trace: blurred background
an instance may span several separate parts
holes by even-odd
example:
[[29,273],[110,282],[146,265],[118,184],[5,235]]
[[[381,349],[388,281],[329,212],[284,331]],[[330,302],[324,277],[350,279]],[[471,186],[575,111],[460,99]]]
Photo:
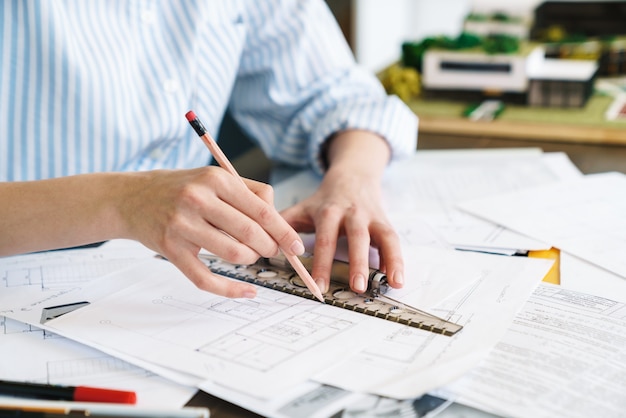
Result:
[[[431,143],[443,147],[445,137],[464,135],[483,140],[508,139],[492,146],[518,146],[513,140],[541,141],[543,148],[561,150],[564,143],[619,145],[621,149],[626,143],[626,0],[549,0],[514,0],[506,2],[499,0],[326,0],[354,54],[358,63],[379,76],[389,94],[396,94],[420,116],[420,144],[429,148]],[[238,128],[227,114],[219,134],[224,151],[241,167],[242,175],[264,181],[271,165]],[[474,124],[469,122],[479,119],[484,122],[498,119],[498,123]],[[503,75],[494,65],[507,66],[507,75]],[[510,31],[517,26],[521,33],[512,35]],[[422,62],[431,64],[422,68]]]
[[343,30],[359,62],[370,70],[378,72],[397,59],[400,45],[407,40],[416,40],[431,36],[447,35],[456,36],[461,32],[465,18],[470,12],[487,13],[498,11],[518,16],[532,16],[535,8],[541,2],[536,0],[514,0],[510,1],[490,0],[445,0],[441,1],[423,0],[327,0]]

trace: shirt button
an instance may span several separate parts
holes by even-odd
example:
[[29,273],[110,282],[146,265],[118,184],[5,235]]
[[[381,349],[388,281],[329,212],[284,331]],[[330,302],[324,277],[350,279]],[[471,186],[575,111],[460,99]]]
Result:
[[179,84],[177,80],[173,79],[168,79],[164,81],[163,86],[165,92],[170,93],[174,93],[178,91],[179,89]]
[[140,15],[141,21],[146,24],[150,25],[155,23],[156,19],[156,15],[154,11],[150,10],[143,10]]

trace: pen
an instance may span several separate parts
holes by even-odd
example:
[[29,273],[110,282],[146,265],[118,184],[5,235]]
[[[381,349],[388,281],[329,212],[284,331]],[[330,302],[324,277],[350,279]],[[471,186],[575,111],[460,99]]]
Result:
[[[203,141],[219,165],[237,178],[245,185],[245,184],[235,169],[212,137],[208,133],[205,127],[197,117],[194,112],[190,110],[185,115],[188,121]],[[284,254],[290,264],[314,296],[322,302],[324,302],[324,298],[319,288],[300,260],[296,255],[290,255]]]
[[35,399],[61,400],[85,402],[94,402],[113,403],[132,404],[136,403],[136,392],[81,386],[66,386],[45,384],[18,382],[0,380],[0,395],[30,398]]
[[0,398],[0,417],[8,416],[13,417],[36,418],[52,418],[68,416],[76,417],[111,418],[207,418],[211,415],[208,408],[200,407],[189,407],[175,408],[171,407],[143,406],[116,404],[104,404],[98,403],[30,400],[26,402],[8,398]]

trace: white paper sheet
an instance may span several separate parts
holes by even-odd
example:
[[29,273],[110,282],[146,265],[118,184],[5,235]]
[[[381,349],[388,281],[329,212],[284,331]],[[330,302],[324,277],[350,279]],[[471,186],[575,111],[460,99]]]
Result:
[[[395,369],[396,376],[388,376],[394,369],[357,366],[349,370],[355,377],[368,368],[379,379],[418,379],[415,372],[423,369],[434,370],[432,364],[441,349],[447,349],[449,354],[437,370],[433,385],[444,383],[476,364],[491,344],[489,338],[496,338],[506,328],[507,320],[548,270],[552,262],[545,260],[505,257],[426,248],[420,253],[424,258],[423,265],[436,264],[465,266],[461,273],[468,279],[468,284],[479,283],[466,291],[463,298],[441,312],[467,324],[463,343],[449,346],[450,338],[263,288],[255,300],[228,300],[198,290],[167,262],[156,260],[137,269],[122,271],[120,275],[143,275],[148,279],[127,287],[75,312],[49,322],[50,326],[85,342],[108,347],[162,366],[199,376],[254,397],[269,398],[289,389],[357,352],[367,353],[365,347],[378,349],[386,344],[392,359],[381,357],[384,364],[392,360],[403,367]],[[426,343],[438,339],[442,345],[431,345],[427,355],[415,356],[403,348],[407,341]],[[418,385],[396,391],[394,396],[415,397],[419,391],[431,388]],[[390,395],[389,390],[399,387],[386,385],[372,385],[368,389]],[[363,382],[359,379],[339,386],[360,391]],[[392,350],[388,343],[390,337],[399,342]],[[500,283],[496,286],[487,286],[487,282]]]
[[562,288],[579,292],[592,294],[607,298],[613,298],[615,295],[626,294],[625,286],[626,282],[623,277],[610,272],[584,260],[561,251],[559,260],[560,266],[560,285]]
[[[80,310],[50,322],[51,326],[84,341],[110,347],[127,354],[167,367],[205,379],[210,379],[252,395],[265,398],[286,390],[303,381],[335,358],[340,358],[361,347],[367,341],[367,328],[374,332],[383,327],[382,320],[371,324],[366,323],[366,316],[342,309],[338,309],[310,300],[260,287],[254,300],[239,300],[223,298],[195,288],[175,267],[166,261],[155,260],[119,274],[132,276],[143,275],[146,279],[116,292]],[[344,349],[336,351],[338,345]]]
[[515,417],[620,417],[626,410],[626,325],[626,282],[622,291],[611,299],[568,290],[549,284],[543,284],[537,288],[504,337],[484,361],[475,369],[459,380],[439,391],[446,396],[458,397],[458,401],[506,416]]
[[32,326],[4,317],[0,317],[0,376],[0,380],[23,381],[62,385],[80,385],[134,391],[137,395],[137,405],[159,407],[183,407],[197,391],[194,387],[178,385],[172,382],[122,360],[107,355],[94,349]]
[[603,173],[588,175],[576,180],[560,182],[493,197],[459,203],[460,208],[476,215],[551,244],[551,245],[621,276],[626,278],[626,179],[626,175],[618,173]]
[[404,327],[390,328],[372,341],[365,350],[343,362],[318,374],[314,379],[323,383],[356,391],[376,394],[392,398],[407,399],[419,396],[462,375],[476,364],[504,334],[514,316],[523,305],[527,298],[552,265],[551,261],[516,257],[460,252],[458,263],[469,269],[479,268],[482,276],[459,293],[449,298],[433,310],[434,314],[464,325],[464,329],[452,337],[446,337]]
[[326,418],[339,415],[343,410],[363,399],[364,395],[310,381],[305,382],[269,399],[259,399],[236,390],[225,387],[210,381],[200,383],[199,388],[221,399],[232,402],[264,417],[273,418],[298,418],[302,417],[313,418]]
[[[288,418],[304,416],[313,417],[327,417],[341,412],[346,416],[368,416],[379,413],[384,417],[392,411],[397,414],[400,407],[403,414],[416,413],[411,407],[413,400],[395,401],[389,398],[378,398],[344,390],[336,387],[307,382],[270,399],[259,399],[225,387],[210,381],[199,384],[200,388],[221,398],[235,403],[264,416],[279,418]],[[356,369],[369,371],[364,380],[375,385],[377,380],[376,367],[380,366],[376,361],[377,353],[362,353],[369,354],[364,362],[355,364]],[[467,305],[472,303],[458,303],[464,297],[468,297],[478,304],[480,299],[478,293],[485,295],[489,287],[483,287],[479,293],[474,287],[449,301],[446,305]],[[487,418],[491,415],[475,410],[470,410],[462,405],[456,404],[448,407],[443,416],[454,416],[458,412],[466,415],[471,413],[478,418]],[[432,351],[438,348],[437,344],[447,339],[444,337],[437,341],[428,341],[422,346],[416,348],[416,356],[428,356],[428,349]],[[495,316],[502,321],[496,321],[491,317],[485,318],[483,314],[476,314],[479,318],[483,315],[483,320],[494,333],[500,332],[498,327],[507,321],[499,313]],[[390,362],[388,352],[379,357],[382,367],[399,365],[402,359],[395,363]],[[390,338],[386,335],[382,335],[391,347],[393,340],[400,345],[405,345],[408,339]],[[462,363],[450,364],[451,367],[469,367],[477,359],[465,359]],[[507,287],[509,282],[507,281],[494,286],[492,297],[496,295],[497,291]],[[476,258],[478,264],[486,265],[482,256],[469,254],[468,259]],[[506,291],[494,297],[497,305],[505,303],[506,298],[500,299]],[[471,326],[479,326],[482,322],[471,314]],[[465,339],[461,333],[456,344],[463,344],[473,338]],[[520,264],[525,264],[524,259],[500,257],[504,260],[520,260]],[[511,303],[523,304],[523,296],[518,294],[520,298]],[[491,277],[494,281],[499,276],[496,271]],[[372,404],[377,406],[363,410],[363,407]],[[483,311],[489,311],[489,306],[482,305]],[[402,385],[402,371],[397,385]],[[485,281],[486,286],[493,285],[493,282]],[[423,377],[428,380],[428,373]],[[441,370],[447,369],[443,364]],[[432,373],[437,375],[436,368]],[[486,256],[489,261],[492,256]],[[423,376],[418,371],[417,376]],[[496,338],[494,334],[490,338]],[[484,341],[487,345],[490,341]]]
[[153,257],[154,253],[135,241],[123,240],[115,240],[106,243],[99,247],[34,253],[7,257],[0,257],[0,312],[5,311],[15,306],[21,309],[36,300],[41,300],[43,296],[56,294],[60,291],[69,291],[80,288],[95,279],[131,266],[141,260]]
[[[0,379],[58,384],[87,385],[133,390],[138,394],[138,405],[166,407],[182,407],[197,391],[193,386],[177,384],[131,364],[36,326],[41,316],[41,306],[53,306],[69,295],[82,292],[84,287],[108,274],[128,268],[143,260],[152,258],[154,253],[135,241],[115,240],[95,248],[45,252],[0,258],[0,314],[21,313],[30,325],[0,315]],[[109,289],[116,289],[123,285],[110,283]]]

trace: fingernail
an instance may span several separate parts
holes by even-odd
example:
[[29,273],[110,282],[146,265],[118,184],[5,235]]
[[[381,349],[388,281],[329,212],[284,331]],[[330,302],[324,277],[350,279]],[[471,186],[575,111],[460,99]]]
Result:
[[367,288],[366,281],[364,276],[360,274],[359,274],[355,276],[354,281],[354,288],[357,292],[361,293],[365,292],[366,288]]
[[291,252],[296,255],[301,255],[303,254],[305,250],[304,246],[302,242],[298,240],[295,240],[292,244],[290,248]]
[[394,274],[394,281],[399,285],[403,285],[404,283],[404,278],[402,273],[398,272]]
[[322,293],[326,293],[328,289],[326,287],[326,283],[325,281],[321,279],[320,279],[315,280],[315,281],[318,287]]
[[242,295],[243,299],[244,298],[252,299],[256,297],[256,291],[254,290],[246,290]]

